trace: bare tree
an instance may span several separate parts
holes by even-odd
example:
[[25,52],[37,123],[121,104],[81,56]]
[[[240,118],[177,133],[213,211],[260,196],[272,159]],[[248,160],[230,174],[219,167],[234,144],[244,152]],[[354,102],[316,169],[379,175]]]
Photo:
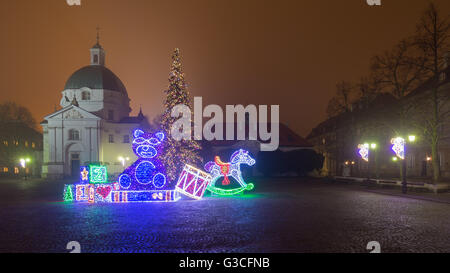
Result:
[[418,123],[423,130],[424,135],[429,142],[431,146],[433,173],[433,178],[435,182],[440,181],[439,147],[439,143],[443,136],[443,125],[449,122],[450,110],[449,102],[450,98],[449,91],[440,89],[439,86],[443,79],[440,76],[444,64],[448,65],[448,55],[446,60],[445,56],[449,49],[450,23],[450,16],[444,17],[440,14],[437,7],[431,2],[423,14],[420,21],[417,25],[415,40],[417,47],[421,50],[422,56],[426,61],[421,65],[426,71],[431,78],[427,86],[428,92],[420,96],[416,96],[415,105],[418,112],[416,116],[420,122]]
[[[389,92],[400,101],[399,106],[392,113],[394,118],[388,120],[389,124],[386,122],[385,126],[391,130],[395,134],[405,137],[409,132],[411,126],[409,125],[410,121],[409,115],[411,114],[412,107],[402,102],[404,98],[422,82],[426,75],[425,70],[420,64],[425,64],[425,58],[421,57],[417,49],[414,45],[413,39],[403,39],[392,50],[386,51],[383,55],[375,56],[372,61],[371,71],[377,85],[382,90]],[[406,161],[403,159],[400,170],[400,175],[403,181],[406,177]]]
[[0,105],[0,121],[1,123],[10,122],[21,122],[32,128],[36,129],[36,122],[29,110],[25,107],[21,106],[14,102],[5,102],[1,104]]
[[374,78],[372,77],[362,77],[358,83],[357,85],[360,99],[359,100],[362,104],[364,108],[368,108],[373,100],[375,99],[378,94],[381,90],[379,82]]
[[352,103],[354,101],[354,97],[355,93],[352,84],[346,81],[341,81],[336,86],[336,94],[329,102],[327,108],[327,116],[332,117],[345,112],[350,112]]
[[402,99],[421,83],[425,77],[425,69],[417,64],[424,64],[426,60],[422,57],[417,57],[417,50],[414,46],[413,40],[406,39],[401,41],[391,50],[386,52],[382,55],[375,56],[372,61],[371,68],[376,84],[383,90],[388,91],[398,99]]

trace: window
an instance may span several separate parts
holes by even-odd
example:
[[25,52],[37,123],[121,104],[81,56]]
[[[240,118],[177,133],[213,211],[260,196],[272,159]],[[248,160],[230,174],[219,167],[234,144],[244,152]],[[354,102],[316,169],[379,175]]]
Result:
[[6,172],[4,173],[9,172],[9,168],[7,167],[3,167],[3,172]]
[[108,120],[114,120],[114,111],[112,110],[108,110]]
[[80,135],[78,130],[74,129],[70,129],[72,130],[69,130],[69,140],[78,140],[80,139]]
[[124,135],[123,138],[123,143],[130,143],[130,140],[129,135]]
[[34,142],[32,142],[31,147],[34,149],[36,146]]
[[3,143],[6,147],[7,146],[9,145],[8,141],[4,140],[6,141],[3,141]]
[[114,143],[114,135],[109,135],[109,143]]
[[82,94],[82,100],[89,100],[91,99],[90,92],[86,91],[83,91]]
[[98,56],[96,53],[94,56],[94,62],[93,60],[94,64],[98,64]]
[[25,141],[25,147],[28,147],[29,145],[28,141]]
[[14,173],[17,174],[19,173],[19,168],[17,167],[14,168]]

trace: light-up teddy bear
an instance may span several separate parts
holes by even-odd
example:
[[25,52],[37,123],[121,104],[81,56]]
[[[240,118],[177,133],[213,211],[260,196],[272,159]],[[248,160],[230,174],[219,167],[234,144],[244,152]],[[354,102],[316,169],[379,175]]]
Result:
[[165,138],[164,133],[160,132],[154,134],[147,133],[139,129],[138,129],[133,132],[134,139],[132,144],[132,148],[135,154],[138,156],[138,160],[130,166],[120,175],[118,180],[121,190],[134,190],[138,191],[147,190],[163,190],[167,188],[166,181],[165,168],[157,156],[161,154],[162,144]]

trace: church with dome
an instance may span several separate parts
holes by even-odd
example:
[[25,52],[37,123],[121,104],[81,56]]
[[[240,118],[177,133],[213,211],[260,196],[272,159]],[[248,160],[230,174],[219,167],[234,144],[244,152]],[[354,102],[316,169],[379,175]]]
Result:
[[70,176],[75,177],[79,175],[80,166],[91,164],[102,164],[107,166],[109,174],[113,176],[123,171],[130,163],[135,161],[136,157],[132,151],[131,146],[132,137],[131,132],[137,128],[149,128],[149,123],[141,110],[137,116],[131,116],[130,99],[123,83],[112,71],[105,66],[105,52],[97,38],[97,42],[90,50],[90,64],[74,72],[67,81],[61,95],[60,105],[61,109],[44,117],[44,121],[40,124],[43,128],[43,162],[42,173],[43,177],[57,179]]

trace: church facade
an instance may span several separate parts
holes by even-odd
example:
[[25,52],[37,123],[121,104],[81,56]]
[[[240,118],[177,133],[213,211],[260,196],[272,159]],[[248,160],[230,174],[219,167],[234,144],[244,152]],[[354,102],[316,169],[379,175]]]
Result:
[[132,131],[137,128],[149,128],[149,123],[140,110],[138,116],[130,116],[130,99],[123,83],[112,71],[105,67],[105,52],[98,41],[90,50],[90,64],[74,72],[67,81],[63,90],[60,103],[61,109],[44,117],[44,121],[40,124],[43,128],[43,159],[42,176],[46,178],[57,179],[71,176],[76,177],[79,173],[80,166],[91,164],[99,164],[106,165],[111,176],[117,175],[131,163],[135,161],[136,157],[131,149]]

